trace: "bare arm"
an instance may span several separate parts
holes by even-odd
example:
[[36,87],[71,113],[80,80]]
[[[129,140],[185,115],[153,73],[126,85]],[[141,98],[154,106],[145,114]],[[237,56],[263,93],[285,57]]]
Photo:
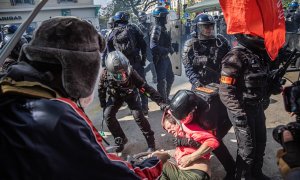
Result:
[[203,156],[209,153],[213,150],[213,148],[207,145],[208,144],[204,142],[200,147],[200,148],[196,150],[196,151],[189,155],[184,156],[179,160],[178,164],[182,167],[187,167],[197,160],[201,158]]

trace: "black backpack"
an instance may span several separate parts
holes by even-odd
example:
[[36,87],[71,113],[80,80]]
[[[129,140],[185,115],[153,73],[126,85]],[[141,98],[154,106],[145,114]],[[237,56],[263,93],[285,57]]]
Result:
[[222,121],[229,121],[228,115],[227,114],[227,110],[225,106],[221,101],[219,95],[219,85],[215,83],[211,83],[203,87],[196,88],[194,91],[197,96],[202,99],[206,102],[208,103],[209,107],[205,112],[201,114],[202,120],[203,121],[199,122],[200,126],[205,129],[208,130],[212,130],[217,128],[225,122]]
[[121,27],[117,27],[113,30],[115,31],[114,33],[113,44],[115,49],[121,51],[126,57],[130,56],[134,54],[136,50],[137,42],[135,36],[134,37],[135,30],[133,26],[129,24],[130,25],[128,25]]

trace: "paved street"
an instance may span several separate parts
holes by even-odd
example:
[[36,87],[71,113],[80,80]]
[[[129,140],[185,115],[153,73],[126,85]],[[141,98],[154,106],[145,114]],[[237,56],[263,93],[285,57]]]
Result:
[[[272,131],[274,127],[281,124],[285,124],[288,122],[295,121],[284,110],[281,94],[276,96],[272,96],[272,101],[266,112],[267,122],[267,145],[265,153],[266,152],[263,170],[265,174],[271,177],[275,180],[280,179],[280,175],[277,169],[275,155],[280,146],[272,139]],[[141,132],[131,116],[128,115],[129,111],[125,105],[119,112],[117,116],[124,131],[129,141],[124,150],[122,156],[125,157],[129,154],[135,154],[144,151],[147,147],[146,142]],[[154,132],[158,149],[173,149],[172,141],[172,137],[163,130],[161,126],[161,121],[162,111],[160,111],[158,106],[153,102],[149,101],[150,110],[148,119]],[[98,95],[96,93],[94,103],[87,109],[87,113],[94,123],[97,129],[101,130],[102,110],[99,105]],[[190,89],[190,85],[184,72],[182,76],[175,76],[175,81],[173,85],[171,95],[173,95],[178,89]],[[214,156],[212,159],[212,180],[220,180],[224,175],[224,169]],[[224,141],[230,150],[231,154],[235,156],[236,152],[236,140],[232,129],[224,139]],[[112,137],[108,131],[104,122],[105,139],[114,145]],[[151,81],[152,76],[148,72],[147,77],[149,84],[156,88],[156,86]],[[289,78],[293,79],[296,74],[288,74]]]

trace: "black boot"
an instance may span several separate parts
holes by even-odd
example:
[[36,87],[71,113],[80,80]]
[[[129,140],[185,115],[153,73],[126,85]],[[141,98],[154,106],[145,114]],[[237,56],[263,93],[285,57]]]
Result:
[[252,169],[252,173],[253,177],[257,180],[269,180],[270,178],[263,174],[262,170],[263,164],[263,160],[265,148],[266,144],[264,143],[257,143],[256,150],[256,152],[254,162]]
[[125,138],[117,137],[115,139],[115,143],[118,147],[116,150],[116,152],[122,152],[126,143],[128,142],[128,140],[125,136]]
[[248,180],[252,179],[251,172],[251,165],[246,163],[245,160],[244,160],[239,156],[241,155],[237,155],[236,162],[236,176],[235,178],[239,180],[241,179],[244,180]]

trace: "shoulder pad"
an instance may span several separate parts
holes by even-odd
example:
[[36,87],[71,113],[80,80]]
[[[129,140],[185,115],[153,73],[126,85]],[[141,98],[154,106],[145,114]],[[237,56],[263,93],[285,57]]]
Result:
[[187,40],[184,45],[184,52],[186,52],[190,50],[193,46],[195,42],[197,42],[198,39],[196,38],[192,38],[188,40]]

